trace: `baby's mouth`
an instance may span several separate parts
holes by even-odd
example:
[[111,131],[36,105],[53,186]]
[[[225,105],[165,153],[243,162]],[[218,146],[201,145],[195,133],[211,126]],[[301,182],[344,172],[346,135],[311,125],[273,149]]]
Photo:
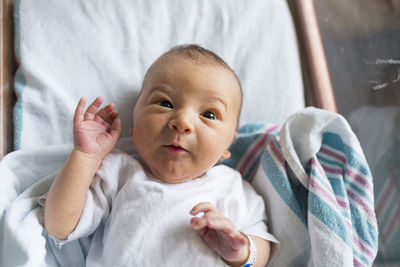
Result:
[[178,145],[164,145],[165,148],[169,151],[175,154],[186,153],[189,151],[185,149]]

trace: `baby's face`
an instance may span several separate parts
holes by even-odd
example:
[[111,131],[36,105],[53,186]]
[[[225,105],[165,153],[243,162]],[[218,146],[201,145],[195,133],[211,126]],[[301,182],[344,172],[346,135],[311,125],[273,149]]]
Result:
[[139,154],[153,174],[159,179],[168,183],[180,183],[201,176],[221,158],[225,159],[230,156],[228,149],[235,136],[241,101],[240,87],[231,72],[219,66],[201,64],[193,62],[180,56],[171,54],[163,57],[156,63],[148,74],[143,86],[143,90],[134,110],[133,140]]

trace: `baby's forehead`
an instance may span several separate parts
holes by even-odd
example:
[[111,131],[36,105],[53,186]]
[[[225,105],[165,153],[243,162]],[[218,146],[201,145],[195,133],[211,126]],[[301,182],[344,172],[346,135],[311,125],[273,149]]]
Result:
[[184,78],[191,79],[194,83],[198,82],[211,85],[213,82],[218,81],[225,86],[233,87],[237,87],[241,90],[240,85],[237,81],[235,76],[230,69],[228,69],[218,64],[208,63],[196,61],[195,59],[187,58],[180,55],[166,55],[154,62],[145,77],[156,82],[165,78],[174,80],[179,78],[184,79]]
[[239,81],[234,72],[227,66],[221,64],[217,62],[194,57],[189,57],[185,55],[178,52],[173,52],[168,54],[163,55],[154,62],[149,69],[146,74],[144,81],[149,77],[153,78],[159,75],[164,75],[168,73],[176,74],[177,69],[183,66],[185,67],[185,70],[206,68],[204,69],[213,69],[212,73],[215,73],[216,77],[220,75],[216,73],[220,71],[222,72],[229,73],[228,77],[230,78],[229,81],[236,82],[241,91],[241,86]]

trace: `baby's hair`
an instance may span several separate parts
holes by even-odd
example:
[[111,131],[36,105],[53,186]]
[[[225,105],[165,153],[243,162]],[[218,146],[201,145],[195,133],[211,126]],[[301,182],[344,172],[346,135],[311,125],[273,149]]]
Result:
[[236,74],[228,64],[220,57],[212,51],[200,46],[196,44],[185,44],[183,45],[178,45],[172,48],[161,56],[160,58],[167,55],[172,54],[177,54],[195,62],[205,64],[211,64],[218,65],[232,72],[239,86],[242,96],[242,89],[240,81]]
[[200,46],[196,44],[186,44],[182,45],[178,45],[172,48],[168,51],[161,55],[150,67],[147,71],[146,76],[145,74],[144,80],[146,80],[147,75],[158,60],[168,55],[173,55],[173,54],[181,56],[196,63],[219,66],[231,72],[235,78],[239,86],[241,99],[239,113],[239,118],[240,116],[242,103],[243,101],[243,93],[240,81],[236,74],[230,66],[220,57],[212,51]]

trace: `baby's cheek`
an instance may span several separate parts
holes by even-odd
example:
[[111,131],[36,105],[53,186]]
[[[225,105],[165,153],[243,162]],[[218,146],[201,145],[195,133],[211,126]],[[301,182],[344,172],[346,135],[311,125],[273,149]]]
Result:
[[137,149],[142,145],[145,140],[144,141],[143,136],[145,136],[144,129],[141,127],[134,127],[132,135],[135,146]]

